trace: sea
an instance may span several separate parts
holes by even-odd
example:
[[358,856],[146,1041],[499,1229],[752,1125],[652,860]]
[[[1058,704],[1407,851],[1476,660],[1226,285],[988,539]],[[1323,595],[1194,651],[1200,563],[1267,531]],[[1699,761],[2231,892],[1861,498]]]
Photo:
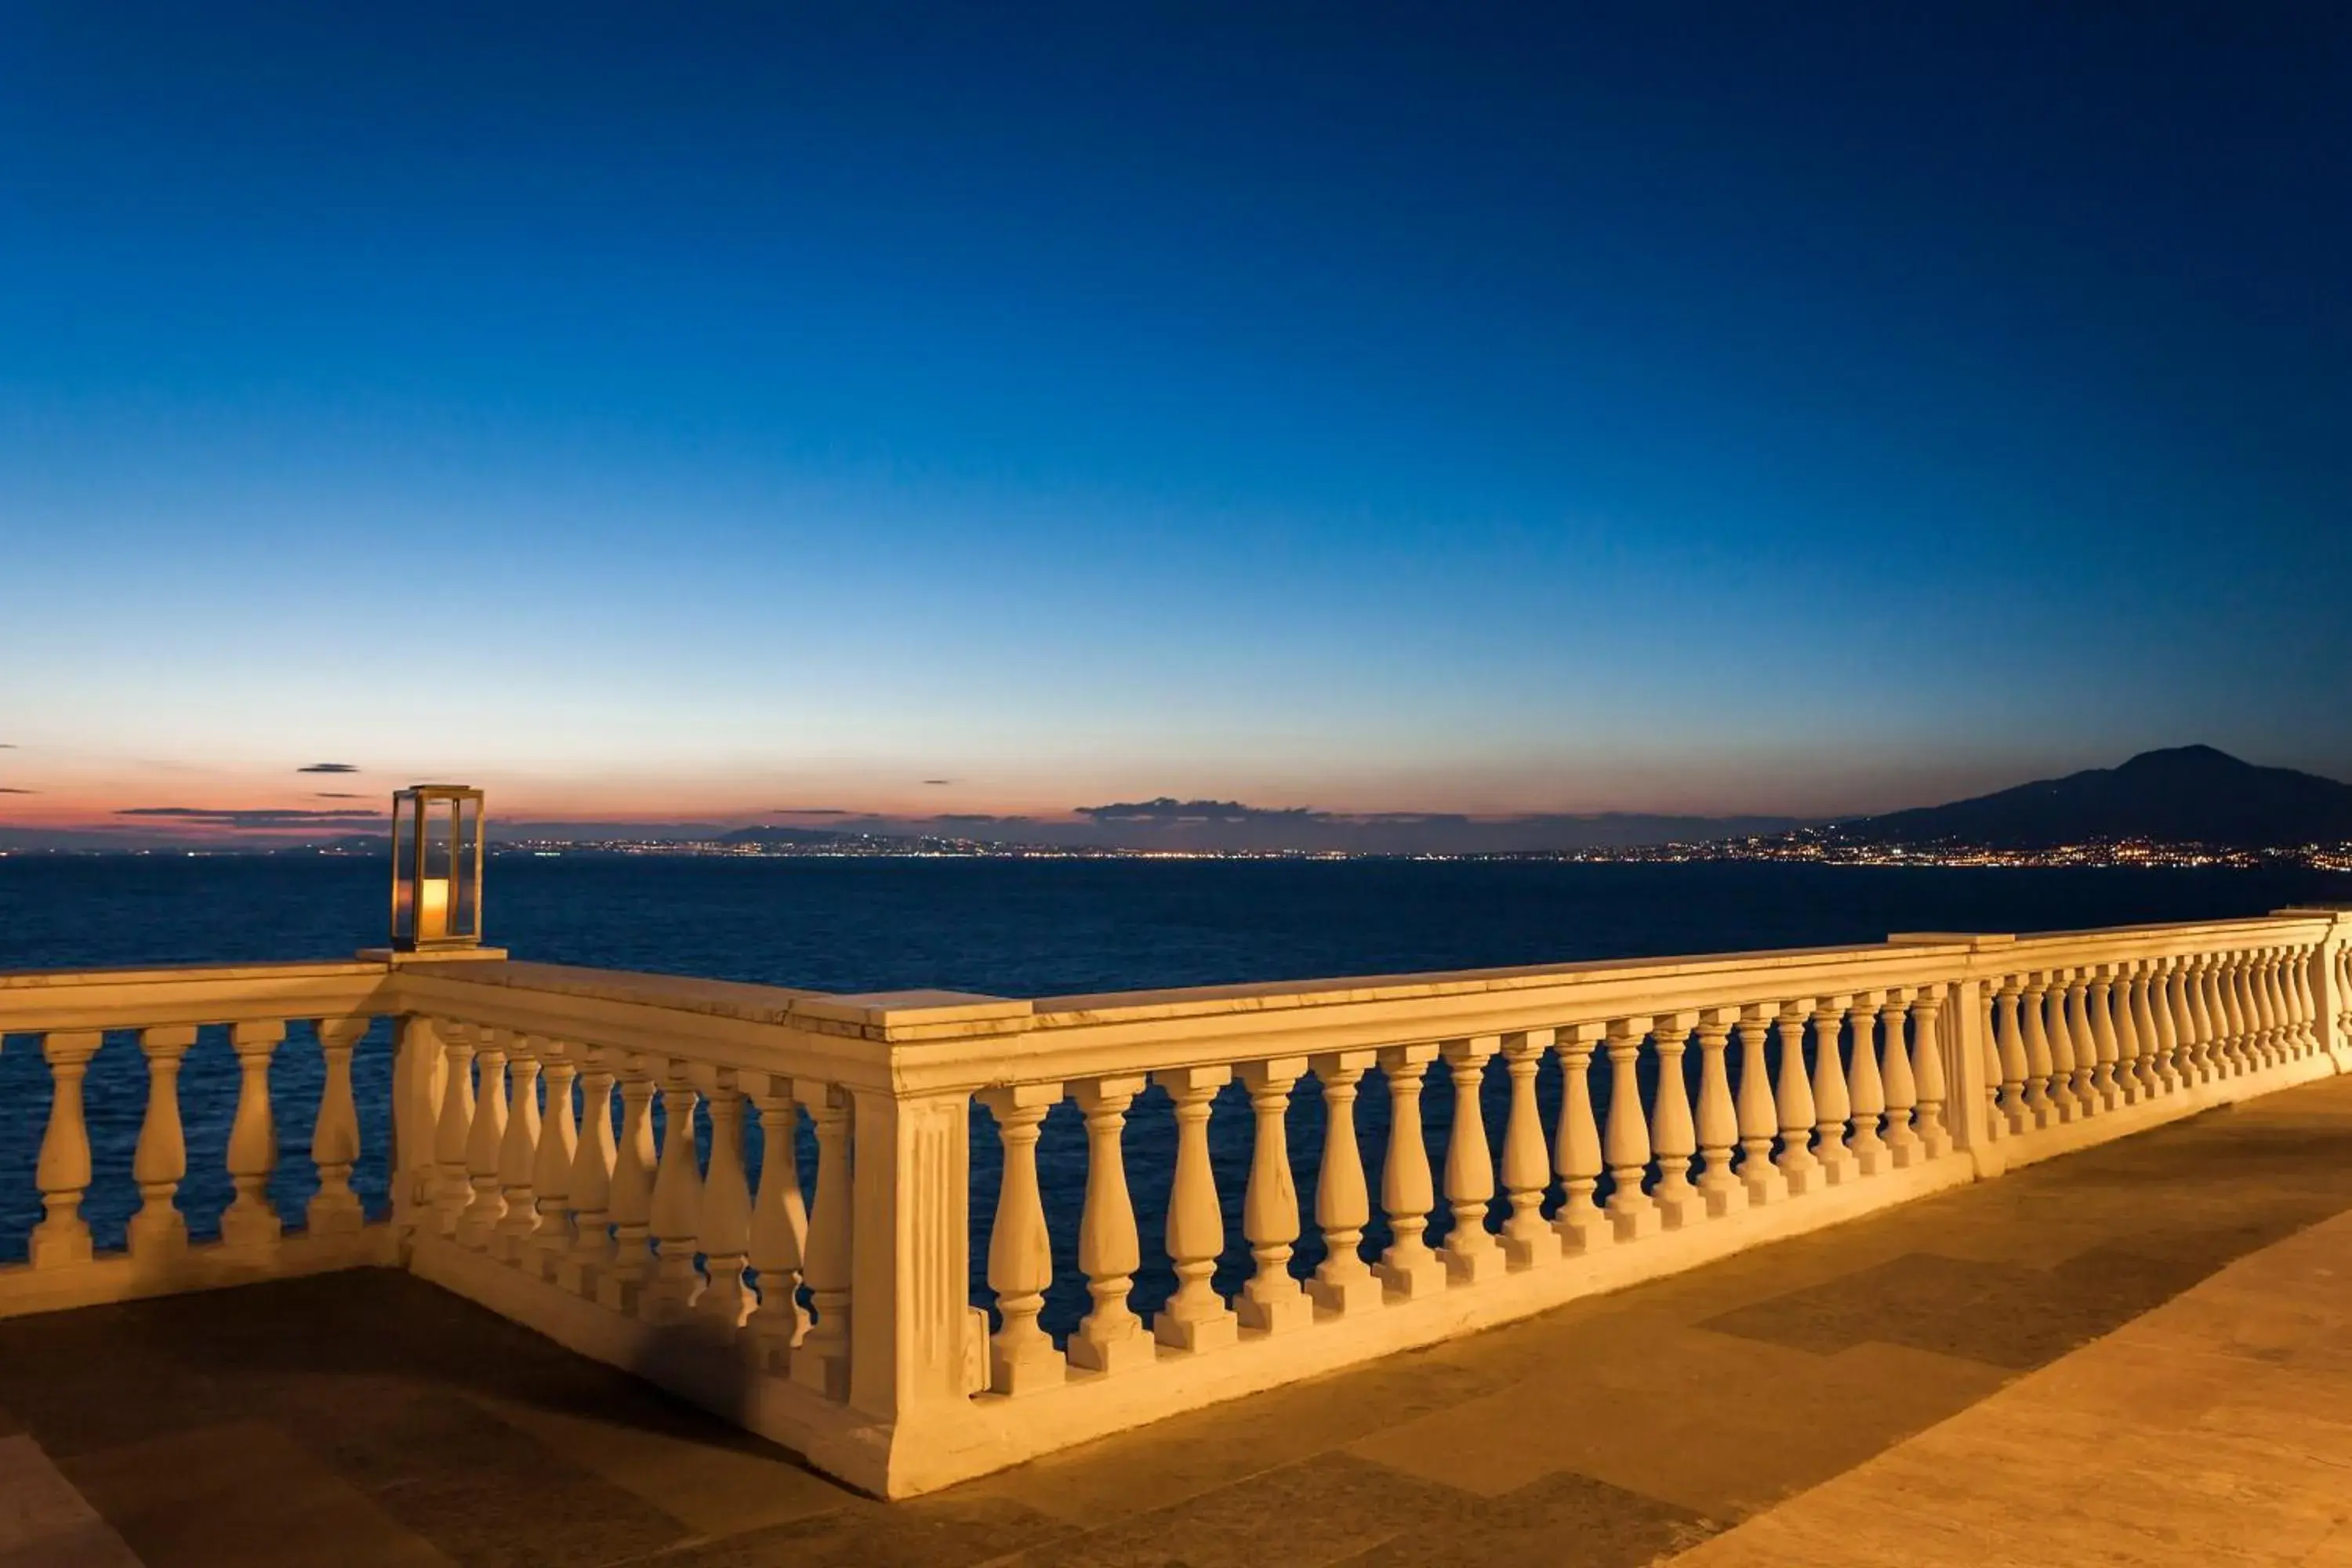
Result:
[[[1592,864],[1541,861],[784,858],[509,854],[492,858],[486,879],[486,938],[522,958],[854,993],[929,987],[1020,996],[1864,942],[1901,931],[2031,931],[2258,914],[2295,903],[2352,900],[2352,876],[2289,869],[1895,868],[1736,862]],[[0,971],[340,957],[384,940],[389,872],[367,859],[271,855],[0,856]],[[109,1039],[91,1064],[86,1098],[96,1174],[82,1208],[100,1248],[119,1247],[138,1196],[128,1172],[146,1096],[143,1060],[128,1035]],[[34,1176],[51,1091],[37,1038],[0,1036],[0,1262],[21,1259],[42,1208]],[[213,1237],[232,1194],[223,1165],[237,1079],[223,1030],[205,1030],[182,1075],[190,1173],[177,1194],[194,1237]],[[1087,1302],[1074,1253],[1085,1170],[1082,1127],[1066,1103],[1046,1121],[1039,1162],[1057,1265],[1044,1322],[1065,1334]],[[322,1079],[314,1039],[297,1023],[271,1069],[280,1155],[269,1194],[293,1229],[317,1184],[307,1148]],[[1174,1138],[1167,1098],[1153,1089],[1132,1110],[1126,1159],[1147,1255],[1131,1300],[1147,1312],[1173,1287],[1160,1237]],[[1247,1102],[1235,1087],[1217,1101],[1212,1153],[1230,1233],[1217,1283],[1233,1290],[1250,1268],[1239,1218],[1251,1148]],[[353,1182],[373,1213],[385,1212],[391,1030],[381,1023],[354,1055],[365,1152]],[[1304,1276],[1323,1256],[1311,1216],[1323,1116],[1311,1078],[1295,1096],[1287,1130],[1303,1230],[1292,1270]],[[987,1305],[986,1247],[1000,1166],[993,1126],[974,1110],[972,1300]],[[1365,1157],[1375,1181],[1386,1139],[1386,1100],[1374,1075],[1358,1108]],[[1454,1096],[1442,1071],[1430,1076],[1424,1120],[1434,1165],[1441,1163]],[[1499,1071],[1482,1087],[1483,1113],[1498,1145],[1504,1102]],[[1548,1121],[1560,1094],[1554,1063],[1538,1083]],[[814,1149],[803,1126],[797,1161],[813,1188]],[[1368,1256],[1387,1240],[1377,1219],[1363,1241]],[[1429,1230],[1433,1244],[1452,1221],[1441,1204]]]

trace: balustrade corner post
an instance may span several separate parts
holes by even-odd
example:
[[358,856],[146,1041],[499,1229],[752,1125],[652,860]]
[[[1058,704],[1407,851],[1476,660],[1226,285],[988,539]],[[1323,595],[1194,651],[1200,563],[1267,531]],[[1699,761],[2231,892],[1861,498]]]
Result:
[[[899,1440],[971,1417],[969,1396],[982,1385],[972,1373],[986,1362],[985,1317],[969,1303],[971,1207],[970,1191],[971,1095],[968,1089],[918,1092],[861,1087],[830,1091],[832,1107],[846,1107],[850,1143],[825,1164],[826,1117],[817,1114],[821,1165],[807,1258],[814,1296],[833,1261],[820,1256],[830,1247],[846,1248],[848,1299],[842,1312],[847,1324],[845,1397],[854,1408],[892,1421]],[[836,1241],[825,1236],[827,1175],[835,1171],[849,1178],[848,1226]],[[820,1342],[828,1301],[818,1300],[820,1320],[793,1355],[794,1376]],[[1058,1376],[1063,1359],[1040,1331]],[[908,1047],[892,1043],[894,1059]]]
[[37,1157],[37,1180],[47,1213],[29,1237],[29,1261],[36,1269],[67,1267],[92,1260],[92,1238],[79,1208],[91,1179],[91,1161],[84,1103],[83,1083],[89,1061],[100,1047],[103,1036],[97,1030],[53,1031],[43,1037],[42,1052],[52,1077],[52,1102]]
[[1944,1076],[1948,1089],[1944,1118],[1954,1149],[1969,1156],[1979,1177],[1997,1176],[2006,1171],[2006,1149],[1994,1135],[1992,1093],[1996,1087],[1987,1072],[1989,1046],[1986,1000],[1981,981],[1971,974],[1953,983],[1943,1003],[1941,1024]]

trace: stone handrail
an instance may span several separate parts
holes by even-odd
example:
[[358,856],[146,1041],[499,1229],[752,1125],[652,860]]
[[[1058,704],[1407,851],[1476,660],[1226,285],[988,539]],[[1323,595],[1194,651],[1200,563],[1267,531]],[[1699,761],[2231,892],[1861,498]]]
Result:
[[[2352,1066],[2352,911],[2295,909],[2266,918],[2024,936],[1923,932],[1867,946],[1030,1000],[928,992],[856,996],[480,959],[0,976],[0,1036],[39,1035],[55,1086],[38,1175],[47,1212],[23,1264],[0,1268],[0,1312],[352,1263],[399,1263],[595,1357],[637,1371],[881,1495],[916,1493],[1124,1426],[1514,1318]],[[76,1212],[90,1180],[81,1074],[107,1030],[137,1030],[152,1084],[133,1172],[144,1198],[122,1256],[96,1256]],[[189,1246],[172,1197],[185,1164],[169,1088],[198,1025],[225,1026],[243,1074],[218,1244]],[[320,1180],[299,1234],[280,1227],[265,1191],[276,1154],[268,1067],[294,1019],[327,1059],[311,1152]],[[348,1178],[359,1144],[349,1059],[373,1017],[397,1020],[390,1077],[388,1221],[364,1225]],[[1168,1158],[1133,1173],[1168,1216],[1155,1235],[1139,1223],[1129,1168],[1145,1130]],[[1084,1194],[1040,1181],[1040,1142],[1058,1140]],[[983,1258],[992,1312],[971,1304],[974,1254]],[[1136,1282],[1153,1268],[1175,1282],[1160,1303]],[[1240,1191],[1219,1191],[1219,1158],[1246,1170]]]

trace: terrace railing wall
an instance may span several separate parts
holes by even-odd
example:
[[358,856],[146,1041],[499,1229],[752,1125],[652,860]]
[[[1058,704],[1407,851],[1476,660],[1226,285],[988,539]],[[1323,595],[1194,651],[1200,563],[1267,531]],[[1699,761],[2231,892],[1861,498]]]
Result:
[[[19,1089],[0,1117],[40,1131],[19,1261],[0,1266],[0,1314],[42,1310],[331,1268],[399,1266],[789,1446],[844,1480],[888,1498],[925,1491],[1107,1433],[1500,1322],[2352,1067],[2352,910],[2295,909],[2260,919],[2036,935],[1903,934],[1872,946],[1029,1000],[931,992],[849,996],[482,958],[0,974],[0,1042],[39,1057],[48,1097]],[[236,1079],[234,1119],[193,1179],[178,1079],[194,1050]]]

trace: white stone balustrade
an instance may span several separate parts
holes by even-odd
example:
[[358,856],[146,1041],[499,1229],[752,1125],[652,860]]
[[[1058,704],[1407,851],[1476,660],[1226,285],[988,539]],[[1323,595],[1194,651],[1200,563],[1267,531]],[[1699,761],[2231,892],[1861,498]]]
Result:
[[[853,998],[481,960],[0,977],[0,1028],[12,1050],[36,1040],[51,1090],[35,1175],[42,1211],[19,1263],[0,1265],[0,1313],[362,1264],[404,1266],[594,1356],[637,1370],[885,1496],[920,1491],[1144,1420],[1473,1330],[2352,1066],[2352,910],[2296,910],[2261,919],[2027,936],[1907,935],[1866,947],[1343,983],[1024,1001],[932,993]],[[237,1088],[219,1215],[182,1214],[189,1163],[177,1087],[190,1055],[226,1047]],[[271,1203],[281,1156],[271,1071],[292,1064],[321,1086],[306,1152],[318,1184],[299,1216]],[[86,1085],[100,1049],[137,1049],[147,1095],[134,1148],[92,1150]],[[390,1104],[364,1104],[353,1075],[374,1018],[396,1019]],[[120,1243],[90,1233],[89,1194],[110,1181],[137,1202]],[[1001,1172],[989,1212],[973,1212],[974,1162]],[[364,1157],[391,1152],[388,1187],[359,1191]],[[1451,1084],[1451,1117],[1423,1111],[1431,1073]],[[982,1238],[992,1326],[969,1286]],[[1138,1193],[1164,1200],[1164,1227],[1139,1224]]]

